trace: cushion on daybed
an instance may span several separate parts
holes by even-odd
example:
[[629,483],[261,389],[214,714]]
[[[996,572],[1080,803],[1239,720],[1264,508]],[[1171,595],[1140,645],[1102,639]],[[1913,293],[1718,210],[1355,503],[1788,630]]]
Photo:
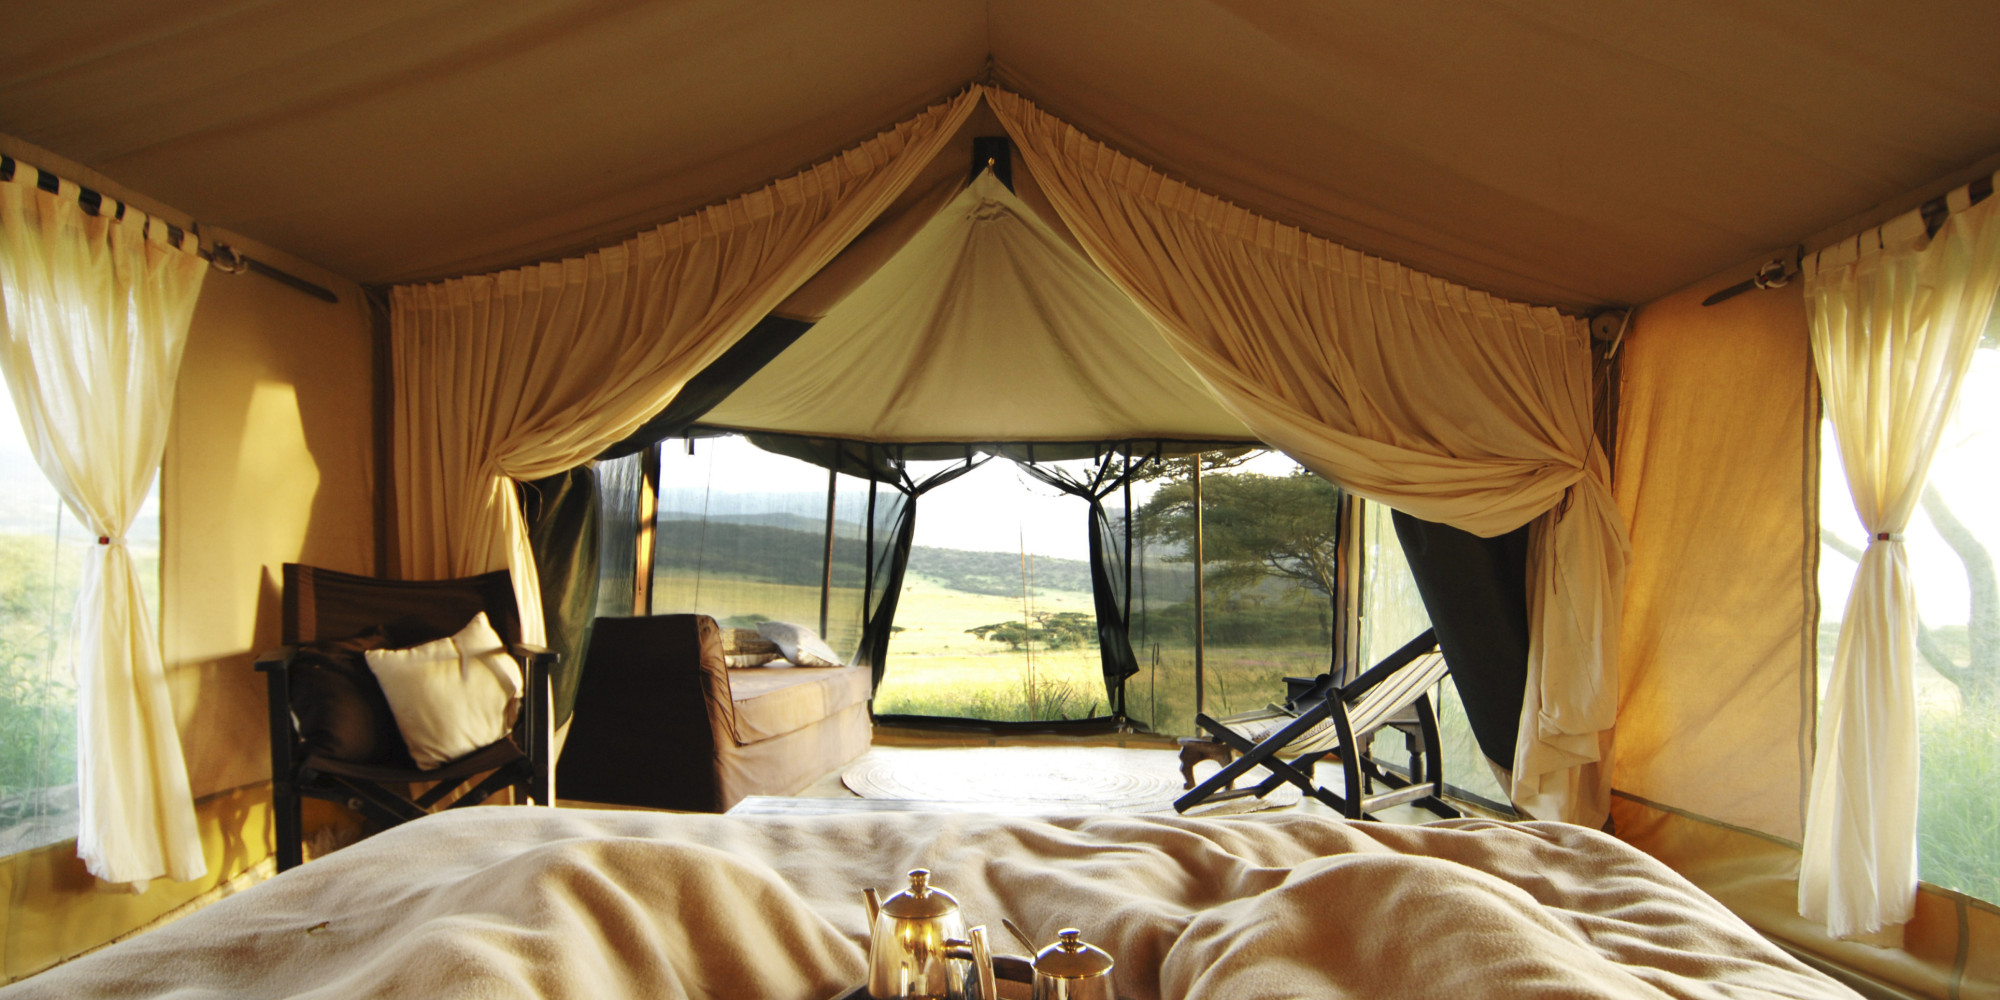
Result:
[[804,667],[837,667],[844,666],[837,653],[813,630],[804,626],[785,622],[768,621],[759,624],[756,629],[760,635],[776,645],[782,656],[793,664]]

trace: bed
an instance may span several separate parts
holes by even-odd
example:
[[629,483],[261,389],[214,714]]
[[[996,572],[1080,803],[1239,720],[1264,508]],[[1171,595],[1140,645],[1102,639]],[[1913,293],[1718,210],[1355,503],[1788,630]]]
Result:
[[1852,997],[1852,993],[1780,952],[1710,898],[1649,857],[1595,831],[1557,824],[1449,820],[1418,827],[1349,822],[1304,815],[1193,818],[1103,815],[1057,819],[909,813],[745,817],[498,807],[439,814],[382,833],[168,925],[1,990],[0,998],[391,998],[834,997],[863,976],[864,886],[893,889],[905,869],[926,866],[975,921],[993,925],[1001,951],[1017,950],[997,925],[1007,915],[1039,940],[1072,925],[1116,956],[1122,994],[1151,998],[1376,997]]

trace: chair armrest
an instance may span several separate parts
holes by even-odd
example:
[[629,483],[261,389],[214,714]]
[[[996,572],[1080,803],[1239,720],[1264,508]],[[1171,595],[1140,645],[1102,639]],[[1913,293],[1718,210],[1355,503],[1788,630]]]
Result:
[[294,726],[290,702],[290,671],[299,651],[297,646],[286,645],[262,654],[255,662],[255,669],[267,675],[267,724],[274,790],[278,793],[295,795],[297,764],[300,758],[298,738]]
[[286,645],[266,652],[258,656],[254,664],[256,670],[266,672],[277,670],[287,670],[298,651],[298,646]]

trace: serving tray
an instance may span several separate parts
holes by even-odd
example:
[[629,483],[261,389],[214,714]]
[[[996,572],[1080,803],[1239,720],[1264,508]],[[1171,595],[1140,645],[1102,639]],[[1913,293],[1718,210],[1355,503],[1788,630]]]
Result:
[[[1033,975],[1033,967],[1031,961],[1025,957],[1001,954],[992,956],[998,996],[995,1000],[1028,1000],[1031,994]],[[837,994],[832,1000],[872,1000],[864,983]]]

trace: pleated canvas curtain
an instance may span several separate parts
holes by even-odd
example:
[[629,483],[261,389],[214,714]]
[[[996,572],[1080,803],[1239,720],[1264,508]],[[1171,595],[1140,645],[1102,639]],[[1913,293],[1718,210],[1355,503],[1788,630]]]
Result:
[[[1952,214],[1932,239],[1914,212],[1807,258],[1804,276],[1812,349],[1842,465],[1860,520],[1872,537],[1856,569],[1820,714],[1799,881],[1800,914],[1824,923],[1834,937],[1866,936],[1907,923],[1913,912],[1917,880],[1918,744],[1915,679],[1918,609],[1902,536],[1920,498],[1931,461],[1993,309],[2000,282],[2000,198]],[[1968,200],[1963,188],[1952,196],[1958,208]]]
[[1531,654],[1511,791],[1517,805],[1533,816],[1599,825],[1608,811],[1610,735],[1617,705],[1616,648],[1627,542],[1592,432],[1588,332],[1579,320],[1479,293],[1327,242],[1229,205],[1103,146],[1016,95],[988,87],[987,96],[1056,210],[1099,266],[1149,313],[1173,348],[1256,436],[1352,491],[1422,518],[1492,537],[1531,522],[1530,592]]
[[515,482],[539,479],[581,464],[627,436],[671,401],[689,378],[713,361],[831,258],[897,197],[970,113],[978,94],[969,90],[819,165],[584,257],[515,270],[393,290],[392,314],[396,428],[394,435],[402,573],[409,578],[455,577],[507,566],[513,573],[525,637],[539,643],[544,633],[535,563],[514,491]]
[[78,855],[99,880],[141,886],[153,878],[197,879],[207,872],[158,640],[125,537],[159,469],[170,423],[174,390],[190,321],[207,265],[193,250],[171,244],[167,225],[135,210],[105,199],[96,215],[81,207],[76,186],[64,181],[54,193],[39,189],[36,170],[19,164],[12,181],[0,184],[0,361],[21,423],[41,469],[76,517],[99,538],[84,559],[71,629],[70,654],[77,685],[79,809]]

